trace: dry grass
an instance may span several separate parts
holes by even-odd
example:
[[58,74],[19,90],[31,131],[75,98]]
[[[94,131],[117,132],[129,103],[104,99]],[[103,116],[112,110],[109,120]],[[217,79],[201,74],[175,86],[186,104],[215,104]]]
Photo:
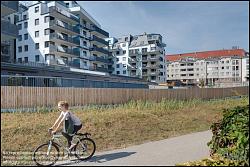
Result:
[[[90,106],[92,107],[74,109],[73,111],[84,123],[84,128],[80,131],[84,132],[87,131],[91,133],[92,137],[95,141],[97,146],[97,151],[110,150],[110,149],[126,147],[132,145],[143,143],[149,141],[153,141],[199,131],[208,130],[211,124],[222,118],[222,110],[225,108],[229,108],[237,106],[241,106],[249,103],[247,98],[240,99],[233,99],[210,101],[193,100],[189,101],[168,101],[164,100],[160,103],[137,101],[132,101],[123,105],[111,106]],[[32,151],[39,145],[49,140],[49,136],[47,133],[47,129],[52,126],[59,115],[59,112],[37,112],[35,113],[1,113],[1,152],[6,151]]]

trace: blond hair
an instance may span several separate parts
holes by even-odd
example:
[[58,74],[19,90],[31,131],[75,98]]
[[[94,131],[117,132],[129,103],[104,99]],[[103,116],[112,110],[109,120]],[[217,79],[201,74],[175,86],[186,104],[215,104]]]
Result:
[[66,110],[67,108],[68,110],[69,105],[67,101],[59,101],[58,104],[60,106],[64,106]]

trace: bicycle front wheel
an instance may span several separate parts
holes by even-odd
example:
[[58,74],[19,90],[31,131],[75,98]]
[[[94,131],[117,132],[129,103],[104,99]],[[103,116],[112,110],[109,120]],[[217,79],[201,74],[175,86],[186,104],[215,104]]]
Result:
[[96,148],[95,142],[92,139],[88,138],[84,138],[80,140],[74,148],[74,152],[76,157],[80,160],[85,160],[89,159],[94,155]]
[[56,162],[59,158],[59,149],[54,143],[50,144],[51,143],[46,143],[39,146],[34,150],[32,158],[36,165],[45,166],[49,166],[55,164]]

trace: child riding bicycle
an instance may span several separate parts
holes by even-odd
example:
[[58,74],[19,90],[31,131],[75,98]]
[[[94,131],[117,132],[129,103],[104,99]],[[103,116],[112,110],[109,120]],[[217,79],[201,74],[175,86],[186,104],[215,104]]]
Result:
[[[82,127],[82,124],[79,118],[74,115],[73,113],[68,110],[69,104],[65,101],[59,101],[58,104],[58,108],[61,112],[60,116],[58,118],[55,122],[53,126],[50,128],[49,129],[53,135],[54,134],[58,131],[58,129],[63,122],[64,122],[64,129],[62,133],[63,136],[67,139],[68,143],[69,151],[77,145],[72,142],[73,135],[77,133]],[[57,124],[57,128],[56,126]]]

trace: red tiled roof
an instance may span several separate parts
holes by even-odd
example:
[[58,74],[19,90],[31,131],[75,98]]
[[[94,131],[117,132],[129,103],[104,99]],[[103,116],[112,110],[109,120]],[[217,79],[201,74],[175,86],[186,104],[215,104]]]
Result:
[[168,61],[175,61],[179,60],[184,57],[191,57],[199,59],[213,58],[218,57],[230,57],[236,55],[242,57],[245,55],[245,50],[243,49],[235,49],[231,50],[222,50],[208,51],[200,52],[188,53],[180,54],[166,55],[165,58]]

